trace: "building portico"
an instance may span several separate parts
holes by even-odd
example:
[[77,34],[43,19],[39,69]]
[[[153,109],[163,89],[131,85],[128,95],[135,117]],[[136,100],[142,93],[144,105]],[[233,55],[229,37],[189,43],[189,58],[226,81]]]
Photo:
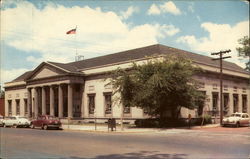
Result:
[[[78,109],[72,107],[77,107],[76,104],[80,102],[73,99],[73,94],[77,96],[78,96],[83,92],[76,91],[76,87],[81,87],[81,83],[60,83],[62,84],[54,85],[56,84],[50,85],[38,86],[34,87],[30,86],[27,88],[28,96],[27,98],[28,102],[28,116],[31,117],[36,117],[39,115],[50,115],[62,118],[65,117],[70,117],[68,118],[76,117],[80,117],[81,111],[78,107]],[[77,111],[72,112],[74,111],[73,110],[79,110]]]

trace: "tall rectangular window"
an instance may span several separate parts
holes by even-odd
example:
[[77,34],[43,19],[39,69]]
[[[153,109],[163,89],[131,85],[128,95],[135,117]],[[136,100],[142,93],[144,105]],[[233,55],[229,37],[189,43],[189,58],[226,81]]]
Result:
[[20,115],[20,100],[18,98],[16,101],[16,115]]
[[94,114],[95,108],[95,94],[88,94],[88,104],[89,114]]
[[[203,112],[204,105],[205,105],[204,101],[196,101],[196,103],[195,103],[198,107],[197,111],[198,115],[198,116],[202,116]],[[205,96],[206,95],[206,91],[199,91]]]
[[12,116],[12,100],[8,100],[8,116]]
[[233,94],[233,112],[235,112],[233,113],[238,112],[238,102],[239,98],[238,100],[238,94]]
[[24,110],[26,116],[28,113],[28,108],[27,99],[24,99]]
[[105,102],[104,100],[105,110],[105,114],[112,114],[112,99],[111,101],[112,94],[110,93],[106,93],[104,94]]
[[211,104],[213,104],[212,107],[213,115],[217,115],[218,109],[218,93],[213,93],[212,98],[213,103]]
[[242,95],[242,111],[243,113],[247,113],[247,95]]

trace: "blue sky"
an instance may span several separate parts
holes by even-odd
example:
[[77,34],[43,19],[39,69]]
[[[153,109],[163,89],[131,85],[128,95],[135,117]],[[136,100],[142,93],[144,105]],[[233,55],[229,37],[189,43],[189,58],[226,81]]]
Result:
[[[26,71],[34,69],[43,61],[66,62],[70,62],[74,61],[77,48],[77,53],[87,58],[95,57],[130,49],[141,47],[158,43],[177,48],[209,56],[211,52],[227,49],[232,49],[230,61],[244,67],[245,59],[238,57],[235,49],[238,45],[237,40],[249,34],[249,2],[243,1],[204,1],[141,1],[100,1],[96,0],[90,1],[57,0],[52,1],[38,0],[21,1],[17,0],[3,0],[1,10],[1,84],[12,80]],[[77,35],[66,35],[67,31],[74,28],[77,24]]]

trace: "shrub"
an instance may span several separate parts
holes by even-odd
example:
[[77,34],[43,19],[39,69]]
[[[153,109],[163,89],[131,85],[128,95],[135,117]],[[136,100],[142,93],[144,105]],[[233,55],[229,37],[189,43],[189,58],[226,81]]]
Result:
[[159,123],[157,119],[137,119],[135,122],[136,127],[143,128],[148,128],[159,127]]
[[212,123],[212,119],[210,115],[204,115],[204,124],[211,124]]
[[192,124],[197,125],[202,125],[211,124],[212,122],[211,116],[209,115],[205,115],[202,117],[198,117],[200,118],[193,119]]
[[137,119],[135,122],[136,127],[143,128],[159,128],[176,127],[187,126],[188,123],[184,120],[186,119],[177,119],[169,118],[165,118],[161,120],[159,118],[156,118],[152,119]]

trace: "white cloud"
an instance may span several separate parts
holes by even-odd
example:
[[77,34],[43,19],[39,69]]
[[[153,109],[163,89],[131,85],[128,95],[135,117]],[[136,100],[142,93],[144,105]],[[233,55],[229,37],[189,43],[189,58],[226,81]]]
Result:
[[1,79],[0,80],[1,86],[4,86],[4,83],[9,82],[15,79],[19,76],[28,71],[29,71],[28,69],[20,68],[16,69],[12,69],[8,70],[4,69],[0,69],[0,72],[1,76],[0,74]]
[[167,2],[162,5],[160,5],[160,7],[163,12],[167,12],[175,15],[180,15],[181,13],[181,12],[172,1],[169,1]]
[[176,26],[170,25],[163,25],[162,27],[162,31],[166,33],[166,35],[171,36],[172,36],[178,33],[179,31],[180,33],[180,29],[175,27]]
[[149,15],[159,15],[161,12],[158,6],[154,4],[152,4],[149,9],[147,13]]
[[[136,48],[157,43],[157,38],[176,34],[179,30],[173,26],[169,26],[152,24],[143,24],[134,26],[130,26],[121,20],[129,17],[136,11],[136,7],[129,7],[121,18],[117,13],[109,11],[105,12],[100,8],[91,8],[87,6],[67,8],[63,6],[59,5],[48,4],[44,9],[37,9],[33,4],[25,1],[17,1],[17,8],[10,8],[1,10],[1,37],[5,42],[5,44],[23,51],[37,54],[26,58],[27,62],[32,62],[38,64],[42,61],[46,61],[67,62],[74,61],[74,57],[77,49],[78,54],[84,55],[87,58],[98,56],[122,50]],[[77,24],[77,34],[66,35],[66,32],[71,29],[75,28]],[[165,31],[158,28],[165,28]],[[33,57],[40,57],[37,59]]]
[[169,1],[161,5],[152,4],[149,9],[147,13],[149,15],[158,15],[162,13],[170,13],[176,15],[180,15],[181,13],[180,9],[176,7],[176,5],[171,1]]
[[127,9],[128,10],[124,12],[123,10],[121,13],[121,18],[123,19],[127,19],[134,13],[139,12],[139,8],[137,7],[131,6]]
[[177,42],[180,43],[185,43],[189,45],[193,45],[192,46],[197,44],[197,41],[195,36],[191,35],[192,36],[188,35],[186,36],[182,36],[177,39]]
[[235,24],[237,25],[232,26],[228,24],[216,24],[209,22],[203,23],[201,24],[201,28],[202,28],[209,33],[209,37],[204,37],[198,38],[193,35],[188,35],[179,37],[177,40],[178,43],[183,43],[188,45],[192,50],[205,53],[206,55],[210,55],[211,52],[215,52],[223,50],[231,49],[233,51],[229,54],[233,57],[232,58],[228,60],[234,62],[237,64],[243,67],[244,67],[244,65],[238,56],[236,49],[239,45],[238,43],[238,39],[239,39],[246,35],[249,35],[249,21],[245,21]]
[[37,58],[33,56],[29,56],[25,59],[29,62],[32,62],[36,64],[38,64],[42,62],[43,62],[43,58]]

